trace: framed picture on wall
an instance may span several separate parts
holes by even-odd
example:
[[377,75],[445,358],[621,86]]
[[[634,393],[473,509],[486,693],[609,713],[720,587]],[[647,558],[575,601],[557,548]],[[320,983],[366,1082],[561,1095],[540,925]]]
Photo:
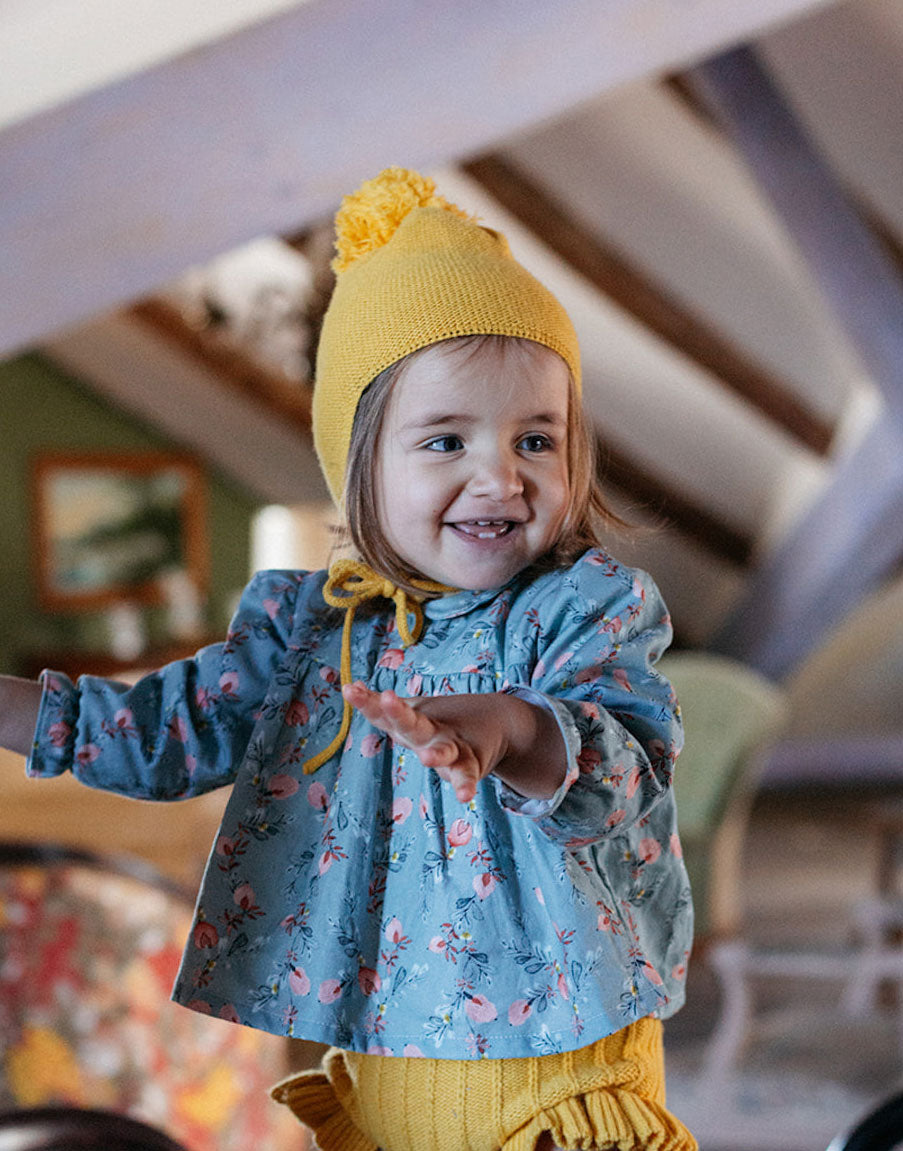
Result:
[[123,602],[166,603],[173,587],[190,587],[199,595],[207,584],[207,550],[203,474],[196,460],[177,453],[43,453],[34,458],[32,470],[33,548],[38,596],[43,609],[54,611],[93,610]]

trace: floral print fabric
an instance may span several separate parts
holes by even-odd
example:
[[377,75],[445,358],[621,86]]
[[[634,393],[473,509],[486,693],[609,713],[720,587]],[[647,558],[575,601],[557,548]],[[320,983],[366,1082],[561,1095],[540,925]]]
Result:
[[30,772],[40,776],[71,770],[87,784],[150,799],[179,799],[235,782],[209,862],[174,996],[190,1007],[266,1030],[381,1054],[462,1058],[527,1056],[581,1047],[647,1014],[670,1015],[681,1003],[692,916],[670,785],[681,734],[674,694],[653,666],[671,636],[667,612],[651,579],[592,549],[568,569],[517,579],[501,590],[452,594],[425,604],[426,626],[418,643],[404,650],[390,610],[354,620],[352,673],[376,690],[391,688],[404,697],[512,690],[555,712],[568,753],[568,775],[550,801],[525,800],[490,775],[469,804],[458,803],[450,786],[355,712],[343,750],[311,776],[302,767],[335,736],[341,715],[339,668],[342,616],[321,600],[325,573],[264,572],[248,585],[226,641],[147,677],[131,688],[84,676],[76,684],[48,672]]

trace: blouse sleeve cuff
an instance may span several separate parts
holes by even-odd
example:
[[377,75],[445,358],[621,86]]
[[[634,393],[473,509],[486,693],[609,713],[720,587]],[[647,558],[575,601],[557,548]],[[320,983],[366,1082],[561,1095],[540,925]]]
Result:
[[39,677],[43,689],[39,709],[32,749],[26,763],[26,774],[31,777],[44,778],[54,777],[71,770],[78,712],[78,690],[69,677],[62,673],[44,670]]
[[566,766],[563,780],[553,795],[546,798],[526,798],[498,778],[493,776],[500,802],[510,812],[536,819],[545,817],[556,811],[579,774],[578,756],[581,748],[581,741],[573,716],[565,704],[528,686],[520,685],[509,685],[502,689],[550,712],[555,719],[563,740],[566,754]]

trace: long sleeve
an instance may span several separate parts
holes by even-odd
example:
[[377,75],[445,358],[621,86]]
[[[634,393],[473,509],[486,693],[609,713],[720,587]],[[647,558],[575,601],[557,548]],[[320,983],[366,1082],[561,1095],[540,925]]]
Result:
[[[560,583],[557,594],[545,594],[542,580],[533,585],[536,604],[525,611],[528,630],[518,640],[524,650],[512,653],[514,672],[509,689],[552,709],[562,730],[569,765],[564,783],[549,802],[525,801],[506,788],[502,797],[508,808],[533,817],[547,835],[571,848],[582,847],[628,829],[646,818],[670,787],[674,763],[683,737],[672,689],[653,666],[671,638],[670,618],[653,581],[645,574],[621,567],[600,551],[586,554]],[[532,646],[533,661],[523,659]]]
[[166,800],[190,797],[232,782],[242,758],[248,754],[255,723],[266,707],[267,690],[285,656],[291,636],[300,575],[287,572],[260,572],[245,589],[224,643],[202,648],[193,658],[174,662],[130,685],[85,675],[75,682],[51,670],[42,673],[43,693],[32,753],[26,771],[34,777],[47,777],[70,771],[86,785],[143,799]]

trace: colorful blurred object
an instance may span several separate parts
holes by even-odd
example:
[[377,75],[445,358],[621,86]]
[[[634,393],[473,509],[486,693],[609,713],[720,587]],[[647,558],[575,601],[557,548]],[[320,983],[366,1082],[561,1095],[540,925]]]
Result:
[[[277,1147],[289,1141],[282,1110],[269,1099],[268,1088],[285,1074],[285,1044],[276,1038],[186,1010],[170,1002],[169,995],[191,920],[192,903],[185,892],[140,863],[106,860],[77,851],[0,844],[0,1110],[61,1105],[115,1110],[159,1127],[192,1151],[246,1151],[250,1147]],[[296,1123],[290,1124],[296,1146],[300,1133]]]

